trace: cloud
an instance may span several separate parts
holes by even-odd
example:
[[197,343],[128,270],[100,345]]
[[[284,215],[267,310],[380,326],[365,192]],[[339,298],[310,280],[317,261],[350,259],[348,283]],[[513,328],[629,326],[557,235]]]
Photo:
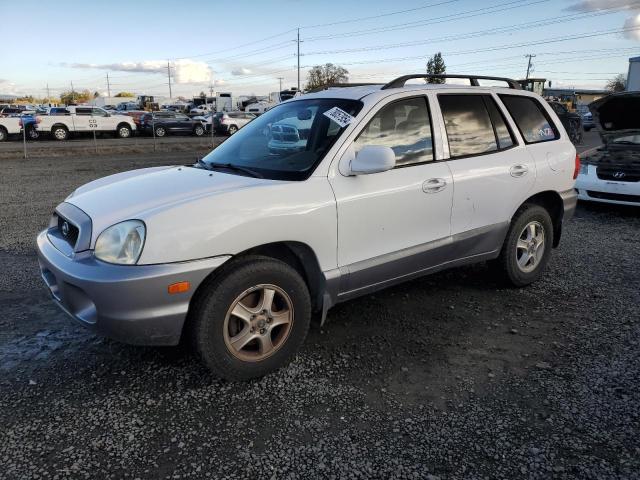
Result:
[[214,87],[215,86],[223,86],[227,84],[227,82],[223,79],[218,79],[213,82]]
[[602,9],[613,9],[640,10],[640,3],[636,0],[582,0],[567,7],[567,10],[581,12],[590,12]]
[[[636,12],[640,12],[640,2],[637,0],[582,0],[569,6],[566,10],[580,12],[592,12],[604,9],[615,9],[626,10]],[[637,29],[623,32],[623,37],[634,40],[640,40],[640,13],[626,19],[623,28],[628,29],[635,28]]]
[[635,16],[627,19],[624,24],[625,29],[635,28],[636,29],[624,32],[624,36],[629,39],[636,40],[640,40],[640,13]]
[[[212,81],[213,77],[213,72],[207,63],[188,59],[181,59],[170,63],[170,68],[173,81],[178,84],[199,83],[208,83]],[[96,69],[127,72],[142,73],[153,73],[166,75],[167,71],[167,62],[160,60],[149,60],[151,61],[133,62],[126,62],[107,64],[79,63],[67,64],[61,64],[65,66],[82,69]]]
[[231,74],[234,76],[237,76],[248,75],[252,73],[252,70],[249,69],[244,67],[240,67],[242,68],[239,68],[232,70]]

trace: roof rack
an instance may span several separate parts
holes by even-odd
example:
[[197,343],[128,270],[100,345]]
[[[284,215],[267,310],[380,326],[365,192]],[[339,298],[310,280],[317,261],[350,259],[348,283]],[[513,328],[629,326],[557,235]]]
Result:
[[353,87],[368,86],[381,85],[381,83],[336,83],[320,86],[306,93],[314,93],[326,90],[330,88],[344,88]]
[[471,86],[480,86],[477,80],[489,80],[502,81],[508,84],[509,88],[514,89],[522,89],[520,84],[515,80],[507,78],[501,77],[484,76],[474,75],[448,74],[412,74],[399,77],[384,85],[381,89],[399,88],[403,87],[407,80],[419,78],[428,78],[445,79],[449,78],[464,79],[469,79]]

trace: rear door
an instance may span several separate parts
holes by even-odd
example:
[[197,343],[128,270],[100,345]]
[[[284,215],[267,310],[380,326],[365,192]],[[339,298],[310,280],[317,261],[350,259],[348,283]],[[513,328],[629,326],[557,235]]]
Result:
[[193,127],[193,122],[188,116],[184,114],[178,113],[175,117],[175,129],[182,132],[191,131]]
[[75,107],[75,115],[73,115],[73,121],[74,127],[76,132],[87,132],[92,130],[97,127],[97,122],[93,119],[92,114],[92,107]]
[[437,96],[446,134],[444,143],[448,151],[448,163],[453,176],[454,194],[451,221],[452,235],[477,237],[478,247],[472,254],[486,253],[500,247],[514,208],[527,198],[535,182],[536,172],[535,164],[524,145],[519,142],[494,96],[489,93],[462,93],[442,93]]

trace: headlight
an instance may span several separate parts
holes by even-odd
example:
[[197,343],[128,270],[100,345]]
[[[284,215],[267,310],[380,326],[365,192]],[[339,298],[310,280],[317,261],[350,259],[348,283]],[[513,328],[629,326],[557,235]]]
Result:
[[579,174],[583,175],[587,175],[588,173],[588,164],[582,163],[580,166]]
[[138,220],[129,220],[114,225],[104,230],[97,239],[94,253],[97,258],[106,262],[117,264],[124,264],[131,265],[137,262],[141,254],[144,243],[146,233],[146,229],[144,223]]

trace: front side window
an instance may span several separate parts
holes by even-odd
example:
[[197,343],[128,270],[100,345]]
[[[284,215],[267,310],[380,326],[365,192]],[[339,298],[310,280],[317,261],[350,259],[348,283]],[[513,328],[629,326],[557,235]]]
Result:
[[483,154],[497,151],[498,147],[492,123],[482,95],[471,95],[443,94],[438,97],[445,125],[451,158]]
[[92,115],[95,116],[103,116],[103,117],[108,115],[108,113],[104,110],[100,108],[93,108],[92,111]]
[[535,143],[554,140],[559,138],[559,132],[546,113],[538,101],[533,98],[516,95],[499,95],[516,124],[526,142],[529,143]]
[[372,119],[360,134],[354,143],[356,153],[366,145],[388,146],[394,151],[396,158],[396,167],[428,162],[433,160],[433,147],[430,118],[426,98],[422,97],[397,101],[383,107]]
[[347,126],[342,127],[336,121],[324,114],[335,107],[352,117],[356,116],[362,107],[362,103],[356,100],[342,99],[302,99],[279,105],[247,124],[204,158],[204,162],[211,168],[225,168],[224,165],[232,165],[228,169],[229,173],[235,173],[234,167],[241,167],[256,172],[266,178],[281,180],[304,180],[309,176]]

